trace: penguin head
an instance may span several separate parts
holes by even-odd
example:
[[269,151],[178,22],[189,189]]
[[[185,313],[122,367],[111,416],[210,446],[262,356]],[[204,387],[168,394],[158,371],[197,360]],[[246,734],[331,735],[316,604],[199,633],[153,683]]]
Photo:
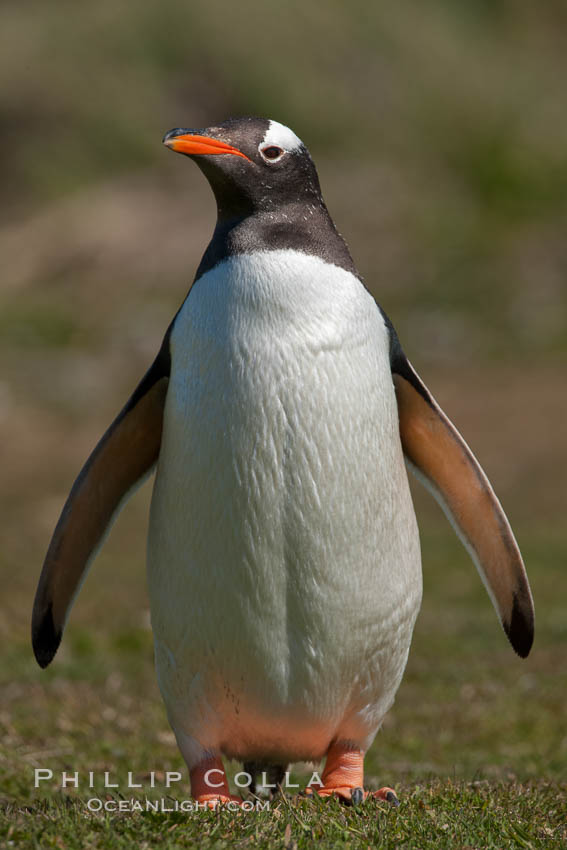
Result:
[[163,140],[164,145],[195,160],[207,178],[216,197],[220,218],[231,218],[279,209],[289,204],[304,203],[322,205],[321,192],[316,170],[308,150],[292,130],[275,121],[249,117],[229,120],[216,126],[203,129],[191,129],[175,128],[166,133]]

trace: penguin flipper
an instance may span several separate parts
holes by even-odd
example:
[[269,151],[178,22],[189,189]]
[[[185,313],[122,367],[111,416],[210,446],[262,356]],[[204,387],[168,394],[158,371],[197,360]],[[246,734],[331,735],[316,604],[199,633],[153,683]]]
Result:
[[125,406],[104,434],[81,470],[65,503],[47,552],[35,597],[32,619],[32,643],[36,660],[43,669],[49,664],[57,651],[68,614],[89,567],[121,507],[154,466],[160,451],[163,414],[169,376],[169,347],[167,336],[158,356]]
[[436,402],[404,356],[399,351],[398,360],[392,367],[398,406],[401,441],[407,465],[438,501],[475,564],[513,648],[522,657],[527,657],[533,644],[534,626],[534,607],[528,579],[519,549],[507,518],[482,468],[460,434]]

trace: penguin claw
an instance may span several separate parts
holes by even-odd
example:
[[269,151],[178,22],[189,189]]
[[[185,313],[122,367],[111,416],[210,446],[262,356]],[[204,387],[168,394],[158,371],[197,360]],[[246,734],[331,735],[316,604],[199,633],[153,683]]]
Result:
[[348,805],[357,806],[368,799],[369,797],[386,802],[395,807],[399,807],[400,803],[395,791],[391,788],[386,786],[376,791],[366,791],[360,787],[356,787],[352,788],[347,786],[333,787],[315,787],[307,786],[302,795],[311,798],[318,796],[324,798],[335,797],[341,802]]
[[374,792],[370,792],[371,796],[375,799],[383,800],[384,801],[395,807],[399,807],[400,802],[394,790],[386,786]]
[[351,805],[356,806],[360,805],[364,800],[364,790],[360,787],[356,787],[351,790]]

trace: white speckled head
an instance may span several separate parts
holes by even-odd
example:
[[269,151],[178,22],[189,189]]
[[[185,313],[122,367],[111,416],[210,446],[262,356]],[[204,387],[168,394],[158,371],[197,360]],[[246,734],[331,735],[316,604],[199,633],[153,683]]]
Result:
[[277,146],[288,152],[298,150],[304,146],[302,142],[290,128],[274,120],[270,120],[268,129],[265,134],[262,142],[262,146],[271,145]]

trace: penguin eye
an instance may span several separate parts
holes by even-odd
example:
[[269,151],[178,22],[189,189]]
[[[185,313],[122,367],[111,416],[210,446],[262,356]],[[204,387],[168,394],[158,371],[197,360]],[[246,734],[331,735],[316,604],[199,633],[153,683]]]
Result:
[[267,162],[273,163],[281,159],[285,153],[284,149],[278,146],[274,145],[267,145],[259,148],[260,153],[264,160]]

